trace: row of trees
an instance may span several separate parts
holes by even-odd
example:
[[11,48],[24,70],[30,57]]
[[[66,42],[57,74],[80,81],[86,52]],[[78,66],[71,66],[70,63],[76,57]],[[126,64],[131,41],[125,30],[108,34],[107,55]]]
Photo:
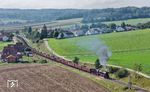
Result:
[[[37,10],[31,9],[33,10],[27,9],[29,10],[13,9],[0,9],[0,19],[15,19],[24,20],[32,22],[47,22],[53,20],[71,19],[76,18],[83,18],[83,22],[90,23],[96,22],[109,21],[120,20],[124,20],[134,18],[146,18],[150,17],[150,7],[137,8],[135,7],[127,7],[123,8],[117,8],[99,9],[41,9]],[[28,16],[29,15],[31,16]]]
[[90,11],[89,12],[86,16],[84,16],[83,22],[86,23],[100,22],[107,21],[114,21],[121,20],[140,18],[146,18],[150,17],[150,8],[148,7],[139,8],[133,7],[124,7],[126,8],[121,8],[113,9],[115,8],[103,9],[94,9]]
[[42,39],[47,38],[47,29],[46,25],[44,25],[40,33],[38,30],[38,29],[33,30],[31,26],[27,27],[25,27],[23,31],[26,35],[26,37],[30,39],[34,42],[36,42]]
[[150,28],[150,22],[146,22],[148,23],[141,23],[137,24],[137,27],[141,29]]

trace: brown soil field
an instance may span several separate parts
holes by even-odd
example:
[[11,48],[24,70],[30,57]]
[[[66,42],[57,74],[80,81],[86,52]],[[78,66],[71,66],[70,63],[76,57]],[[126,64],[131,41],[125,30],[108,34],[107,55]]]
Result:
[[[103,87],[89,79],[83,77],[79,75],[68,70],[67,70],[55,65],[45,64],[44,65],[40,64],[15,64],[17,65],[1,66],[0,67],[0,92],[108,92],[108,90],[107,90]],[[18,87],[10,88],[7,87],[7,80],[18,80]]]

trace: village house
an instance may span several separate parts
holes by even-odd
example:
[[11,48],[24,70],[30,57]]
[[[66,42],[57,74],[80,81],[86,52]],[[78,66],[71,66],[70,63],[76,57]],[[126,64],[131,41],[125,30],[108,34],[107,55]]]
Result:
[[137,30],[137,27],[131,26],[127,26],[125,27],[126,31],[135,30]]
[[122,32],[126,30],[122,27],[120,26],[119,26],[117,26],[115,32]]
[[73,33],[75,37],[82,36],[86,35],[84,34],[86,33],[82,30],[73,30],[72,33]]
[[0,33],[0,41],[4,41],[4,42],[12,40],[11,35],[11,33],[1,32]]
[[85,34],[86,35],[91,35],[102,34],[103,32],[103,30],[99,28],[92,28],[88,30]]
[[9,44],[8,46],[4,47],[3,52],[2,50],[1,58],[3,62],[9,62],[7,63],[16,62],[18,61],[22,58],[25,47],[22,43],[16,43],[15,45],[13,44]]
[[0,41],[4,41],[5,42],[9,40],[9,37],[4,35],[0,35]]
[[64,38],[70,38],[74,37],[74,34],[70,31],[63,31],[61,32],[60,32],[57,38],[59,39]]

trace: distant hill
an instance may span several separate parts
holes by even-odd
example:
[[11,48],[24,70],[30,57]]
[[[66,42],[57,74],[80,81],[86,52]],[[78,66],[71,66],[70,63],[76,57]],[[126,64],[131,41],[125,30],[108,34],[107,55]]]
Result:
[[33,22],[48,22],[52,20],[60,20],[76,18],[84,18],[83,21],[84,22],[99,22],[110,21],[123,20],[137,18],[149,18],[150,16],[150,7],[144,7],[140,8],[134,7],[126,7],[122,8],[117,8],[99,9],[0,9],[0,24],[3,24],[3,20],[8,19],[14,20],[15,19],[20,21],[15,21],[11,22],[14,23],[19,24],[20,22],[22,19],[24,23],[26,19],[27,24],[28,23]]

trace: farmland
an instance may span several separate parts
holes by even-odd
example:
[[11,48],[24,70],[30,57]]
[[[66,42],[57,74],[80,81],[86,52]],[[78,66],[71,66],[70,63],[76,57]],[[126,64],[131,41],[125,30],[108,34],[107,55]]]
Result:
[[106,22],[102,22],[106,24],[114,23],[118,25],[121,25],[122,22],[125,22],[126,24],[137,25],[139,23],[145,23],[150,21],[150,18],[139,18],[135,19],[131,19],[125,20],[116,21],[112,21],[108,22],[110,21]]
[[[50,91],[57,92],[108,92],[108,90],[91,80],[89,80],[89,79],[67,70],[57,66],[55,64],[51,63],[52,64],[21,64],[15,65],[17,64],[6,66],[1,66],[0,69],[0,74],[1,72],[0,79],[0,92],[39,92],[52,92]],[[14,79],[18,80],[19,86],[18,84],[18,88],[16,88],[8,89],[6,86],[6,81],[11,79],[14,80]]]
[[49,44],[51,48],[53,48],[54,51],[63,56],[67,58],[73,59],[75,57],[79,57],[81,61],[81,62],[88,63],[94,63],[95,61],[98,57],[94,52],[86,48],[90,48],[90,47],[85,45],[84,47],[77,44],[81,43],[93,41],[93,40],[90,39],[97,39],[101,41],[109,47],[112,52],[112,55],[110,59],[109,60],[109,64],[117,65],[129,68],[133,68],[134,64],[142,64],[143,68],[143,70],[142,72],[150,75],[150,68],[149,70],[150,65],[149,60],[150,62],[150,41],[147,39],[150,39],[150,29],[144,29],[146,30],[133,31],[129,32],[113,33],[109,34],[99,35],[90,36],[82,37],[67,39],[59,40],[53,39],[49,39]]
[[45,25],[46,23],[47,27],[63,27],[61,26],[66,27],[67,27],[71,25],[77,24],[81,24],[82,18],[75,18],[75,19],[61,20],[52,21],[48,22],[37,23],[23,24],[16,26],[5,26],[0,28],[1,31],[2,29],[9,30],[14,30],[23,29],[25,25],[26,26],[32,26],[32,28],[39,28],[43,27],[44,23]]

